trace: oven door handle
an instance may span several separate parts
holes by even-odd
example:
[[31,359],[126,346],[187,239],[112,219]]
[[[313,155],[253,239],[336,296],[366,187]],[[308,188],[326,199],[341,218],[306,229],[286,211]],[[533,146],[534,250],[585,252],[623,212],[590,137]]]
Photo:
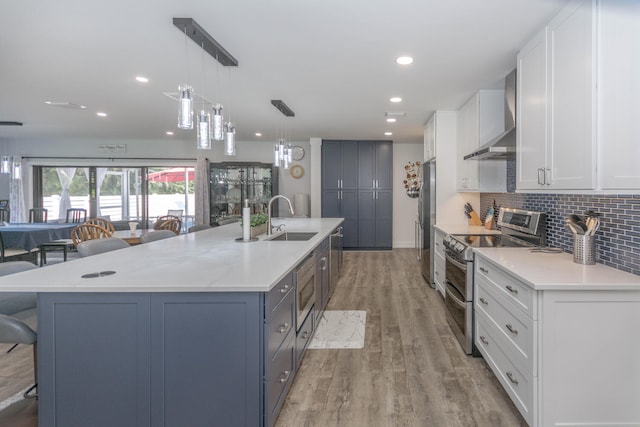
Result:
[[453,293],[450,289],[450,288],[454,288],[458,293],[459,291],[455,287],[450,281],[446,280],[446,284],[445,289],[446,295],[451,297],[452,302],[460,308],[462,309],[466,309],[466,302],[463,301]]
[[454,259],[450,254],[453,252],[449,251],[451,250],[445,249],[445,255],[446,261],[450,262],[457,267],[466,272],[467,271],[467,267],[466,263],[464,264],[461,263]]

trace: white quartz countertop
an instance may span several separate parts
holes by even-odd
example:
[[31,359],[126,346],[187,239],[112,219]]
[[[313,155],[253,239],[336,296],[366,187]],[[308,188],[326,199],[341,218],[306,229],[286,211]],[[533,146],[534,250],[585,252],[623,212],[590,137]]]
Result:
[[566,253],[541,253],[531,252],[526,248],[478,248],[473,251],[501,266],[536,290],[640,290],[640,277],[602,264],[584,265],[573,262],[573,255]]
[[[283,231],[307,231],[319,233],[307,241],[268,241],[263,234],[256,242],[235,242],[242,234],[241,224],[235,223],[131,247],[115,251],[47,266],[26,272],[0,277],[0,291],[55,292],[267,292],[275,285],[343,222],[343,218],[278,218],[274,224],[285,224]],[[83,274],[114,270],[116,274],[94,278],[81,278]]]
[[489,235],[494,234],[500,234],[500,231],[493,229],[488,231],[483,225],[479,226],[475,226],[463,224],[437,224],[433,226],[447,234],[476,234],[481,235],[485,234]]

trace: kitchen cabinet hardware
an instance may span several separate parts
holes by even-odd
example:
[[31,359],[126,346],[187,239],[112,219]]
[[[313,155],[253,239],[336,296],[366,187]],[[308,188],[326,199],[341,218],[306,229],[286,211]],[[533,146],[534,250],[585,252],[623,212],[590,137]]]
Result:
[[516,335],[518,334],[518,330],[514,328],[511,324],[506,324],[505,327],[512,333]]
[[514,376],[512,372],[508,371],[507,373],[506,371],[506,375],[510,381],[514,384],[518,385],[519,383],[519,381],[518,380],[514,378]]
[[280,290],[280,293],[284,294],[287,293],[290,288],[290,285],[289,284],[285,284]]
[[278,332],[282,333],[286,333],[289,329],[290,325],[288,323],[284,323],[283,326],[282,324],[278,330]]
[[483,336],[479,336],[480,341],[484,344],[487,345],[489,344],[489,341]]
[[280,383],[285,383],[287,382],[290,375],[290,371],[286,370],[284,372],[283,370],[282,376],[279,380]]
[[506,289],[513,294],[518,294],[518,290],[514,288],[510,285],[508,285],[507,284]]
[[489,273],[489,271],[483,267],[479,267],[479,270],[484,273],[487,274]]
[[303,340],[304,340],[308,339],[311,333],[311,331],[306,330],[305,332],[304,330],[301,336]]
[[479,298],[479,300],[482,304],[487,305],[488,305],[488,301],[484,298],[483,297]]

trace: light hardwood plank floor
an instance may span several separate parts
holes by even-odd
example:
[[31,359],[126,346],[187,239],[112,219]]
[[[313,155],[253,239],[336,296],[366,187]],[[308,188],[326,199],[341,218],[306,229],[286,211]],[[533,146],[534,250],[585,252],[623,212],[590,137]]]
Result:
[[396,249],[388,252],[344,252],[345,267],[328,306],[327,310],[367,310],[367,319],[364,350],[308,350],[276,423],[277,427],[324,426],[372,427],[385,426],[448,426],[527,426],[525,422],[483,359],[465,355],[446,322],[443,300],[439,293],[428,286],[422,277],[413,249]]

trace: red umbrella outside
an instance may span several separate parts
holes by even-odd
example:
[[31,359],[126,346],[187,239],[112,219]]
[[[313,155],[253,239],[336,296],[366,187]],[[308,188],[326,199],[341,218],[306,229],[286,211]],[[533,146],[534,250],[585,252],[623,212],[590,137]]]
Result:
[[[185,182],[185,168],[172,168],[162,171],[150,173],[148,175],[148,181],[151,182],[164,183],[181,182]],[[189,181],[194,180],[194,168],[187,168],[187,176]]]

